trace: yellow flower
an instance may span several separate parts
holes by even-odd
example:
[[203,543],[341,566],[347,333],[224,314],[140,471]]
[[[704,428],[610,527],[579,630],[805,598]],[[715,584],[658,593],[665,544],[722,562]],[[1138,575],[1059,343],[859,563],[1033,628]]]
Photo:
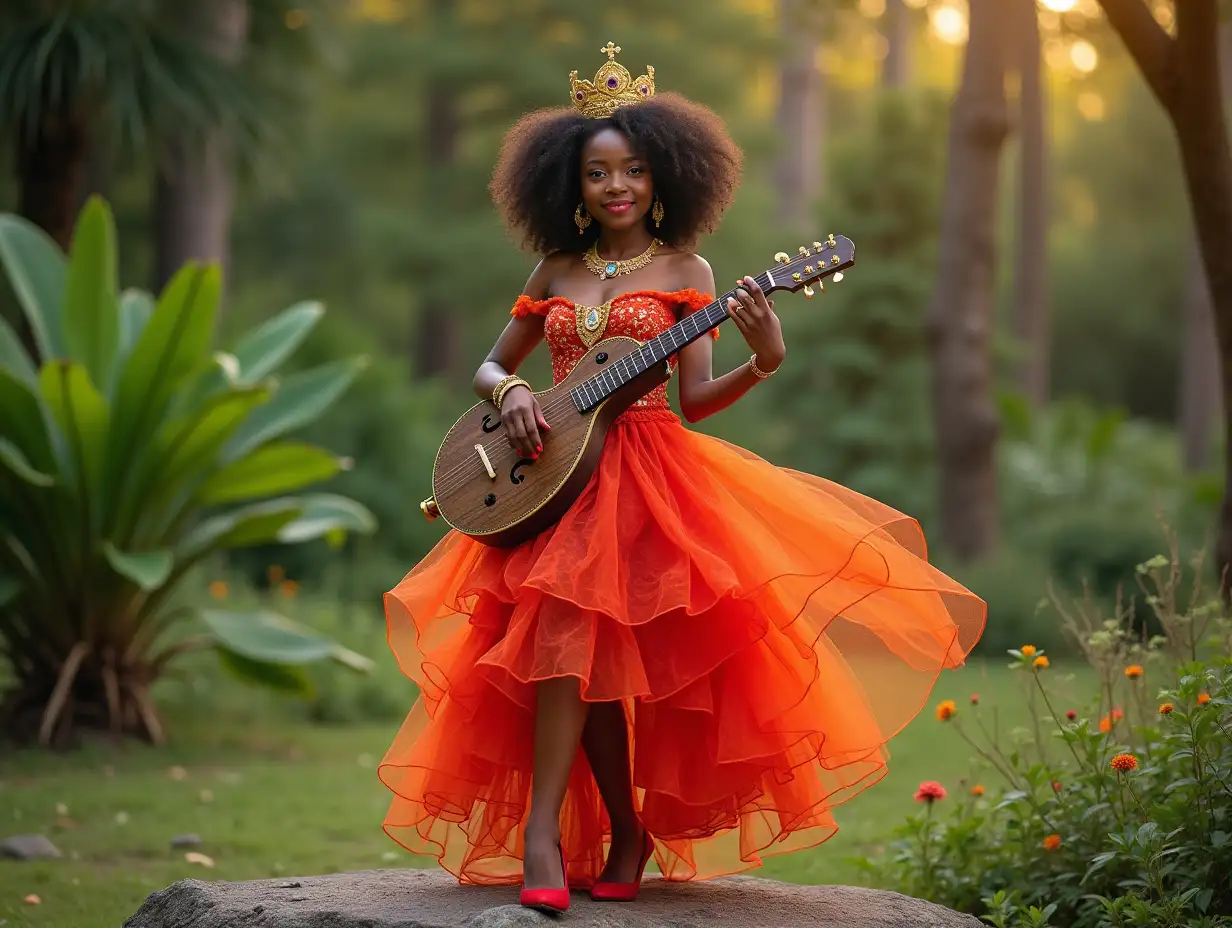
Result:
[[1170,702],[1165,702],[1159,706],[1159,713],[1163,715],[1171,714],[1174,710],[1174,705]]
[[943,700],[936,708],[936,716],[938,720],[943,722],[948,721],[953,717],[956,712],[956,703],[952,700]]
[[1134,755],[1126,753],[1116,755],[1111,759],[1110,766],[1115,770],[1122,773],[1133,771],[1138,768],[1138,760]]
[[1207,705],[1210,701],[1211,697],[1208,693],[1200,693],[1197,698],[1198,705]]
[[1144,668],[1140,665],[1134,664],[1125,668],[1124,673],[1127,678],[1132,679],[1137,679],[1142,677],[1144,673]]
[[1030,657],[1036,654],[1037,648],[1033,645],[1028,644],[1022,646],[1020,650],[1024,657]]
[[228,586],[224,581],[218,580],[209,584],[209,593],[214,599],[222,601],[226,599],[228,595]]
[[1040,655],[1033,660],[1032,665],[1035,669],[1045,669],[1049,667],[1049,660],[1045,655]]
[[1043,839],[1043,848],[1048,851],[1053,851],[1060,847],[1062,840],[1060,834],[1050,834]]

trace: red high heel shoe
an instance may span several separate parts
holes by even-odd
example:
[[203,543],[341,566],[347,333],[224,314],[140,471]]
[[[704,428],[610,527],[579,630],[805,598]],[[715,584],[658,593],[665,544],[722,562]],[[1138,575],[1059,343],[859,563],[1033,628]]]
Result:
[[570,907],[570,892],[568,887],[567,862],[563,847],[558,846],[561,861],[562,877],[566,884],[565,888],[540,888],[530,889],[523,887],[520,893],[520,902],[521,906],[538,910],[546,913],[557,914],[565,912]]
[[645,869],[654,852],[655,845],[654,840],[648,830],[644,829],[644,849],[635,880],[628,883],[621,883],[600,881],[595,883],[590,894],[593,901],[630,902],[637,898]]

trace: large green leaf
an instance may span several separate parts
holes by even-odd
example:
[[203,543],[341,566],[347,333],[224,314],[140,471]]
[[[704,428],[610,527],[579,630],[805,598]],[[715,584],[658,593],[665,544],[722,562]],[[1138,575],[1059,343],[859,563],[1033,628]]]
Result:
[[245,613],[205,610],[201,616],[221,647],[252,661],[280,665],[303,665],[330,659],[356,670],[367,671],[373,667],[372,661],[308,628],[270,611]]
[[17,335],[7,321],[0,317],[0,370],[6,370],[32,387],[37,384],[37,370]]
[[37,383],[30,385],[10,371],[0,368],[0,419],[4,435],[21,449],[23,455],[35,469],[51,473],[56,469],[57,457],[54,452],[48,429],[49,424],[40,405]]
[[253,660],[222,647],[217,647],[217,654],[223,667],[239,680],[249,683],[255,683],[287,694],[308,699],[314,695],[315,689],[310,675],[303,666],[297,665],[272,664]]
[[0,463],[22,480],[34,486],[45,487],[55,484],[54,478],[33,468],[19,447],[4,437],[0,435]]
[[128,289],[121,295],[119,309],[119,330],[116,362],[118,366],[122,366],[129,356],[147,325],[154,311],[154,299],[149,293],[136,289]]
[[324,307],[318,302],[304,302],[292,306],[245,335],[236,346],[232,353],[239,363],[239,375],[243,382],[253,383],[272,374],[301,344],[323,315]]
[[217,549],[246,547],[276,542],[279,531],[302,513],[306,505],[305,498],[285,497],[238,508],[206,519],[186,534],[177,544],[177,553],[182,560],[195,560]]
[[272,442],[219,470],[208,478],[197,492],[197,501],[204,504],[221,504],[291,492],[328,479],[349,467],[349,461],[317,446],[295,442]]
[[75,475],[79,503],[92,503],[96,497],[101,478],[109,421],[109,411],[105,400],[93,384],[82,365],[65,361],[54,361],[44,365],[40,375],[40,387],[43,398],[65,438],[69,460],[62,463],[62,470]]
[[103,552],[108,562],[117,573],[133,582],[147,592],[160,588],[167,581],[174,565],[174,557],[171,551],[161,550],[137,553],[122,552],[107,540],[103,545]]
[[0,218],[0,261],[31,326],[37,346],[44,360],[66,356],[61,320],[67,273],[65,257],[53,240],[41,229],[24,218],[4,213]]
[[10,576],[0,574],[0,608],[3,608],[15,600],[21,591],[21,583],[16,579]]
[[114,479],[127,472],[134,456],[160,426],[170,399],[181,383],[208,360],[221,283],[217,268],[203,268],[189,263],[174,276],[163,292],[120,372],[115,391],[115,415],[109,445],[110,472]]
[[249,418],[224,449],[223,460],[229,462],[239,459],[266,442],[311,423],[339,398],[367,363],[365,357],[338,361],[293,374],[283,380],[273,398]]
[[110,392],[112,367],[115,358],[119,328],[117,298],[115,228],[110,210],[101,198],[92,196],[83,210],[76,227],[70,251],[63,317],[65,343],[70,358],[82,364],[96,387],[103,392]]
[[305,505],[298,517],[281,528],[276,539],[285,544],[300,543],[321,538],[336,538],[347,533],[369,534],[375,530],[377,523],[372,513],[360,503],[347,497],[331,494],[315,494],[304,497]]

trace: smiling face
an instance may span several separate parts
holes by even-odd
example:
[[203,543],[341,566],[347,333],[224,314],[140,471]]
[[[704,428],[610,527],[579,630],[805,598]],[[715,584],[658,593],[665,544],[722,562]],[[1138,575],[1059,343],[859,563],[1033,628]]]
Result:
[[583,146],[581,154],[582,200],[588,212],[602,227],[614,230],[631,229],[643,222],[653,203],[653,184],[648,163],[632,147],[627,137],[614,128],[605,128],[590,138]]

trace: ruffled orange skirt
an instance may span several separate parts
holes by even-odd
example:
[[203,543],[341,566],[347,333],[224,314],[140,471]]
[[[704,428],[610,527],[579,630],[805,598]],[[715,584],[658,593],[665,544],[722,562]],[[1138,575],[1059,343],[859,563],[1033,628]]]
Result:
[[[380,767],[380,777],[394,795],[383,827],[410,852],[433,855],[464,883],[503,884],[521,880],[522,826],[529,807],[536,681],[564,675],[577,676],[586,701],[623,701],[631,727],[635,801],[656,845],[658,867],[668,879],[707,879],[757,867],[764,857],[820,844],[837,832],[833,809],[885,775],[888,741],[922,709],[941,670],[960,666],[983,632],[985,603],[928,563],[923,535],[915,520],[827,480],[780,468],[725,442],[687,430],[670,411],[645,410],[625,414],[610,433],[596,474],[578,501],[553,529],[515,549],[493,549],[452,531],[386,598],[389,642],[403,670],[422,691]],[[562,834],[573,886],[589,886],[602,870],[609,824],[583,752],[579,750],[562,813]]]

